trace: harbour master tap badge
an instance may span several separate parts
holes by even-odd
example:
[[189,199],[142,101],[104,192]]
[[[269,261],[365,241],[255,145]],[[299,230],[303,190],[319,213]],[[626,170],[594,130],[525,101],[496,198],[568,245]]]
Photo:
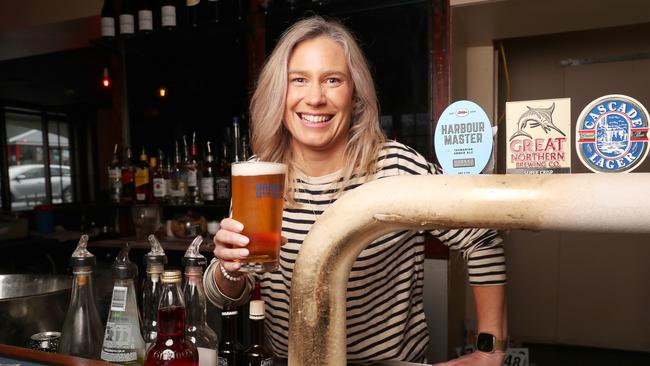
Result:
[[591,170],[597,173],[629,172],[637,168],[645,159],[648,153],[648,112],[642,104],[633,98],[623,95],[606,95],[595,100],[584,108],[579,117],[576,124],[576,146],[577,154],[584,165]]

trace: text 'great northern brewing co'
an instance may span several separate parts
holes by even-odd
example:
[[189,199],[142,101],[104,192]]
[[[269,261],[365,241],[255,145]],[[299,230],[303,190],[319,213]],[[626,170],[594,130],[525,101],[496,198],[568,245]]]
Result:
[[637,168],[645,159],[648,153],[648,112],[642,104],[633,98],[623,95],[606,95],[593,101],[584,108],[579,117],[576,124],[576,151],[582,163],[589,169],[597,173],[606,173],[629,172]]
[[571,169],[571,152],[570,139],[571,131],[570,98],[553,99],[507,102],[506,107],[507,159],[506,170],[507,174],[537,174],[570,173]]

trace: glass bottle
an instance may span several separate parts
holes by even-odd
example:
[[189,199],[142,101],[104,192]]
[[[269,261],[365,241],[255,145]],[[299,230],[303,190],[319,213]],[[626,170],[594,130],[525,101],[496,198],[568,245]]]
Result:
[[240,121],[239,117],[234,116],[232,120],[233,133],[232,148],[232,162],[238,162],[243,160],[241,153],[241,146],[240,125]]
[[135,13],[134,0],[122,0],[122,8],[120,12],[119,19],[119,24],[120,34],[124,36],[129,36],[134,34],[135,30],[135,19],[134,17]]
[[161,290],[160,278],[163,272],[165,263],[167,265],[167,258],[163,249],[156,237],[153,234],[148,236],[148,240],[151,245],[151,251],[144,256],[143,260],[146,267],[146,275],[143,280],[142,289],[142,314],[143,324],[142,333],[147,350],[155,340],[157,335],[157,313]]
[[133,198],[134,190],[134,169],[132,165],[132,154],[130,146],[126,146],[125,158],[123,162],[121,174],[122,184],[122,201],[128,203],[132,202]]
[[115,18],[116,18],[114,9],[113,0],[104,0],[101,12],[101,35],[104,39],[109,40],[114,39],[116,33],[115,30]]
[[88,235],[82,235],[77,246],[71,257],[70,263],[73,273],[73,284],[70,302],[63,325],[58,349],[58,353],[92,359],[99,359],[102,346],[103,326],[99,316],[94,297],[92,276],[93,268],[96,263],[96,258],[87,249]]
[[152,168],[152,182],[153,202],[158,203],[162,203],[165,201],[167,193],[166,182],[167,182],[165,178],[166,174],[166,167],[164,163],[164,157],[163,152],[159,148],[157,161],[159,165]]
[[237,320],[238,312],[236,308],[227,306],[222,309],[221,316],[222,331],[221,338],[218,349],[219,366],[237,366],[243,350],[243,346],[239,342],[237,334]]
[[251,344],[244,352],[242,358],[245,366],[273,366],[273,354],[269,351],[265,345],[264,327],[265,311],[265,304],[263,300],[250,300],[249,316],[251,331]]
[[176,141],[175,144],[174,165],[173,163],[170,173],[171,185],[171,203],[175,205],[181,205],[186,203],[185,197],[186,195],[186,181],[182,166],[180,153],[179,150],[178,141]]
[[162,29],[168,31],[175,30],[177,26],[176,11],[176,4],[174,0],[161,0],[161,25]]
[[224,142],[222,145],[222,153],[219,161],[219,165],[216,180],[215,178],[216,188],[216,196],[217,200],[222,202],[226,202],[230,200],[231,193],[230,160],[228,152],[228,145]]
[[137,305],[133,279],[137,276],[137,266],[128,259],[129,247],[127,243],[116,258],[112,266],[113,288],[111,303],[107,320],[101,354],[101,359],[113,363],[118,363],[124,365],[143,365],[145,346],[140,329],[140,317]]
[[150,166],[146,152],[143,147],[140,156],[140,160],[138,165],[135,171],[135,201],[138,203],[145,203],[150,201],[151,194],[150,179]]
[[217,365],[217,357],[218,337],[214,330],[210,328],[207,323],[206,304],[206,298],[203,286],[203,267],[207,265],[207,260],[199,251],[199,247],[203,241],[203,237],[199,235],[193,241],[188,248],[183,258],[183,264],[185,267],[185,282],[183,290],[183,296],[185,301],[187,317],[185,331],[186,337],[192,341],[197,347],[199,354],[199,366],[213,366]]
[[111,162],[108,167],[109,193],[110,201],[117,203],[119,203],[121,198],[122,190],[121,172],[121,168],[118,155],[118,144],[115,144],[114,149],[113,156]]
[[208,140],[206,154],[204,163],[202,164],[201,185],[200,183],[201,191],[201,195],[204,202],[211,204],[215,202],[215,186],[214,182],[215,178],[215,172],[214,161],[211,150],[211,144]]
[[185,172],[187,179],[187,199],[189,204],[200,204],[201,202],[199,182],[200,182],[199,165],[198,154],[198,150],[196,142],[196,133],[193,133],[192,142],[189,156],[187,153],[187,147],[185,147],[186,160],[185,163]]
[[183,297],[180,291],[181,273],[177,270],[168,270],[163,272],[162,281],[162,289],[158,311],[158,332],[156,340],[147,352],[145,366],[198,366],[198,360],[199,356],[195,345],[185,337],[184,333],[186,312]]
[[138,0],[138,30],[140,33],[147,34],[153,32],[153,6],[152,4],[153,0]]

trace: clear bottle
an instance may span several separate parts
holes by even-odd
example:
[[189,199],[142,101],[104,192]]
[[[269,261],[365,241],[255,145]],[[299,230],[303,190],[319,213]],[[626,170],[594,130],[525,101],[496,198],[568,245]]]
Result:
[[148,240],[151,245],[151,251],[144,256],[143,260],[146,267],[146,275],[143,280],[142,289],[142,318],[143,322],[142,333],[147,350],[155,340],[157,335],[157,313],[161,290],[160,278],[163,272],[165,263],[167,265],[167,258],[163,249],[156,237],[153,234],[148,236]]
[[236,308],[227,306],[222,309],[221,316],[222,331],[221,338],[218,349],[219,366],[238,366],[242,353],[243,347],[239,342],[237,334],[237,320],[238,312]]
[[265,313],[265,304],[263,300],[250,300],[249,315],[251,331],[251,344],[244,350],[242,359],[245,366],[273,366],[273,355],[271,351],[269,351],[265,345],[264,325]]
[[201,167],[202,172],[201,177],[200,185],[202,198],[205,203],[209,203],[211,204],[215,202],[215,170],[214,161],[211,149],[211,144],[209,140],[207,143],[207,148],[204,162]]
[[107,320],[101,354],[101,359],[113,363],[118,363],[124,365],[143,365],[144,360],[145,346],[140,329],[140,316],[137,305],[134,284],[134,279],[138,274],[137,266],[128,259],[129,247],[127,243],[116,258],[112,266],[113,288],[111,303]]
[[93,290],[92,272],[97,260],[87,249],[88,235],[82,235],[77,246],[71,257],[70,263],[74,276],[70,304],[68,308],[62,329],[60,341],[58,348],[58,353],[92,359],[99,359],[102,345],[104,329],[95,302]]
[[178,142],[176,140],[175,146],[174,163],[170,172],[171,184],[171,203],[175,205],[182,205],[186,203],[186,189],[187,185],[186,178],[182,164],[181,156],[179,150]]
[[198,157],[198,148],[196,142],[196,133],[193,133],[191,146],[189,155],[187,152],[187,147],[185,147],[185,153],[186,157],[185,166],[185,174],[187,178],[187,200],[189,204],[201,204],[200,189],[199,184],[201,177],[199,167],[200,163]]
[[238,162],[243,160],[241,153],[241,146],[240,125],[240,121],[239,117],[234,116],[232,120],[233,135],[232,140],[232,162]]
[[162,282],[162,291],[159,304],[158,313],[158,332],[156,340],[148,350],[145,366],[198,366],[199,355],[195,345],[185,337],[184,333],[186,312],[183,297],[180,291],[181,274],[179,270],[163,271]]
[[167,192],[165,175],[166,177],[166,167],[164,163],[164,155],[161,149],[158,149],[158,160],[157,158],[158,165],[152,168],[152,193],[154,203],[161,203],[165,202]]
[[108,167],[108,173],[109,193],[110,201],[117,203],[119,203],[121,198],[122,190],[121,172],[121,168],[118,155],[118,144],[115,144],[114,149],[113,156],[110,164]]
[[197,347],[199,354],[199,366],[217,366],[217,359],[218,337],[214,330],[210,328],[207,323],[206,304],[206,298],[203,286],[203,269],[207,264],[206,258],[199,252],[199,248],[204,239],[199,235],[193,241],[188,248],[183,258],[183,264],[185,267],[185,283],[183,289],[183,296],[185,301],[187,317],[186,321],[185,334]]

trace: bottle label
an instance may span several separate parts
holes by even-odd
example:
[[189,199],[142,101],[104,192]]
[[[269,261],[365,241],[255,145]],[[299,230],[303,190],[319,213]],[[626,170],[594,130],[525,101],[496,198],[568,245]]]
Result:
[[172,188],[171,179],[165,179],[165,195],[169,196],[171,193]]
[[101,35],[104,37],[114,37],[115,35],[115,19],[112,17],[102,17],[101,20]]
[[204,199],[209,201],[214,200],[214,180],[210,177],[205,177],[201,179],[201,193]]
[[101,355],[101,359],[110,362],[125,362],[137,360],[137,352],[134,348],[133,343],[133,336],[132,331],[133,327],[129,324],[121,324],[109,321],[108,320],[106,327]]
[[124,312],[126,309],[128,287],[118,286],[114,286],[112,295],[111,304],[111,311],[115,311]]
[[260,365],[263,366],[273,366],[273,359],[271,358],[266,358],[268,359],[261,360]]
[[120,24],[120,33],[123,34],[133,34],[134,32],[134,19],[133,15],[129,14],[122,14],[119,16]]
[[108,171],[109,178],[112,180],[120,180],[121,178],[121,170],[118,168],[113,169],[109,168]]
[[197,171],[192,169],[188,169],[187,174],[187,183],[188,187],[196,187],[197,185]]
[[132,171],[129,169],[124,169],[126,170],[122,170],[122,177],[121,175],[122,180],[122,184],[125,185],[129,184],[133,182],[133,171]]
[[142,31],[149,30],[153,30],[153,20],[152,11],[150,10],[144,9],[138,11],[138,16],[139,24],[138,22],[139,30]]
[[162,26],[165,27],[175,27],[176,25],[176,10],[175,6],[171,5],[166,5],[161,7],[161,18]]
[[161,178],[154,178],[153,181],[153,193],[154,197],[158,198],[162,198],[167,194],[166,181],[165,179]]
[[230,183],[227,177],[220,177],[216,179],[217,190],[216,188],[217,198],[220,199],[229,199],[230,197]]
[[148,169],[142,169],[138,168],[135,173],[135,186],[138,187],[148,184],[149,180],[149,173]]
[[219,357],[218,360],[218,366],[229,366],[228,359],[223,357]]
[[217,351],[214,349],[210,349],[201,347],[197,347],[199,355],[199,366],[212,366],[217,365]]

